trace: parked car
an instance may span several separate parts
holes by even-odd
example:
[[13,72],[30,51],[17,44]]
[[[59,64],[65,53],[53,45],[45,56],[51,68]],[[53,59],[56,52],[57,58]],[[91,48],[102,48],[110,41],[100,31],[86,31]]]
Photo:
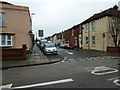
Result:
[[68,45],[68,43],[62,43],[58,46],[61,48],[64,48],[65,45]]
[[49,42],[45,39],[44,40],[40,40],[40,41],[39,45],[41,50],[43,50],[44,43],[45,44]]
[[66,49],[74,49],[74,46],[73,46],[69,44],[65,44],[64,47]]
[[45,45],[44,43],[43,52],[45,54],[57,54],[57,49],[53,43],[46,43]]

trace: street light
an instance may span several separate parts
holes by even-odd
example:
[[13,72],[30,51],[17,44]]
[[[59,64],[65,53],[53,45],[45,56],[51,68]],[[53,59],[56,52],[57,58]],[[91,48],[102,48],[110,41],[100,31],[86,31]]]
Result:
[[33,16],[34,14],[35,16],[35,13],[31,13],[31,28],[32,30],[33,20],[32,22]]
[[31,49],[30,53],[31,53],[34,43],[34,38],[32,26],[33,24],[32,19],[34,18],[32,16],[36,14],[35,13],[31,13],[31,32],[32,32],[31,39]]

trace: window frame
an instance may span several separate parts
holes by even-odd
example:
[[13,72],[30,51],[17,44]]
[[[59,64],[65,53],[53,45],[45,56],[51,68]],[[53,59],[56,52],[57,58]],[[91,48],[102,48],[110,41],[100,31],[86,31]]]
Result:
[[0,27],[2,27],[6,26],[6,16],[5,12],[0,12]]
[[89,30],[89,24],[88,23],[85,25],[86,29],[85,31],[88,32]]
[[92,31],[96,31],[95,30],[96,26],[95,28],[96,24],[94,20],[93,22],[91,22]]
[[116,21],[115,18],[112,18],[111,23],[112,21],[112,26],[113,28],[117,26],[114,25],[116,25]]
[[74,29],[72,29],[72,36],[74,36]]
[[96,43],[95,40],[96,40],[95,36],[92,36],[92,44],[94,47]]
[[[0,47],[13,46],[12,40],[13,42],[12,38],[12,35],[2,35],[1,33],[0,38]],[[5,44],[3,46],[2,41],[2,37],[5,36],[5,42],[4,40]],[[8,36],[10,36],[10,39],[8,39]],[[11,44],[7,43],[10,42],[11,42]]]

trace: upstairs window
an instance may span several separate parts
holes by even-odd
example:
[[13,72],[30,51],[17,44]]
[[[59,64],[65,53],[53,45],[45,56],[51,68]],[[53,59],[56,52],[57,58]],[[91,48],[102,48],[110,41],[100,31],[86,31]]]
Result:
[[86,24],[86,32],[88,32],[88,30],[89,24]]
[[12,35],[0,35],[0,46],[12,46]]
[[95,29],[95,22],[93,22],[91,24],[93,32]]
[[116,21],[113,17],[112,19],[112,27],[114,28],[116,24]]
[[74,36],[74,29],[72,29],[72,36]]
[[1,12],[0,13],[0,26],[5,26],[6,25],[6,21],[4,20],[6,20],[5,13]]

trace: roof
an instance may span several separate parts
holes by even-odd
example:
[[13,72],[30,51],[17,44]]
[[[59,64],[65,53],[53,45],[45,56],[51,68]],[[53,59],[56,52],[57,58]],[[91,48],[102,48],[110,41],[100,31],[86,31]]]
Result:
[[86,20],[81,23],[82,24],[88,23],[94,20],[96,20],[106,16],[110,16],[111,18],[111,16],[115,17],[119,17],[120,19],[120,10],[118,10],[118,7],[116,5],[112,8],[110,8],[102,12],[98,13],[95,14]]
[[13,4],[3,1],[0,1],[0,4],[4,4],[13,5]]

